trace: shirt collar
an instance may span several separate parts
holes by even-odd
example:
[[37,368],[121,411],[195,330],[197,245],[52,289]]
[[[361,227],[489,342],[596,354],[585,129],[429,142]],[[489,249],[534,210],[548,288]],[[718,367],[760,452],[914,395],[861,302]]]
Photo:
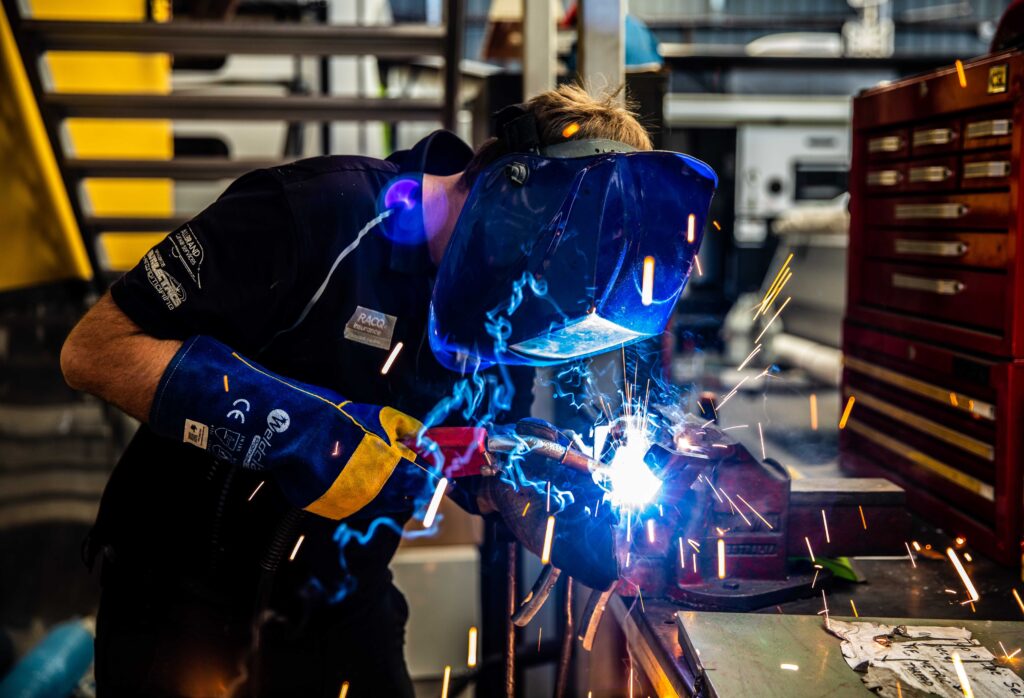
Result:
[[[397,165],[400,173],[419,172],[440,176],[452,175],[463,170],[473,157],[473,150],[455,134],[444,130],[436,130],[418,142],[410,149],[397,151],[386,159]],[[392,270],[404,273],[431,272],[432,268],[427,243],[412,245],[392,244],[390,266]]]

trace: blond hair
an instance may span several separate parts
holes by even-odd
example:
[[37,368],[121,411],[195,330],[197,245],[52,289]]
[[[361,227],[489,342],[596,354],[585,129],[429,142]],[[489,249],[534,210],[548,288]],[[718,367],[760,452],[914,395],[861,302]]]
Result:
[[[639,150],[652,150],[651,137],[639,120],[632,103],[617,99],[623,88],[593,96],[585,87],[577,83],[569,83],[537,95],[526,102],[525,109],[535,117],[541,148],[568,140],[607,139],[621,142]],[[505,144],[497,138],[490,138],[478,148],[474,157],[464,171],[462,183],[469,188],[483,169],[509,152]]]

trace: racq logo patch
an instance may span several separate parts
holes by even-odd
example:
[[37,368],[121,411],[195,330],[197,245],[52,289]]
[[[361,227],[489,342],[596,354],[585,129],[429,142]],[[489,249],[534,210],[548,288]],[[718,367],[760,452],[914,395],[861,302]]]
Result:
[[183,286],[165,270],[165,262],[159,251],[154,248],[147,253],[143,259],[144,267],[148,281],[161,298],[169,310],[173,310],[183,304],[187,297]]
[[396,316],[388,315],[379,311],[357,306],[352,316],[345,326],[344,337],[347,339],[385,350],[389,349],[397,320]]

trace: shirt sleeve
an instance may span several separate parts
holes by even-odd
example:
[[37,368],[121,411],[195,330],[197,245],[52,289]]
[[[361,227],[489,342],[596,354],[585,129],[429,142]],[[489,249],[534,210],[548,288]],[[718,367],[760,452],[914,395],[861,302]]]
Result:
[[290,288],[294,286],[299,249],[290,208],[281,184],[268,171],[255,171],[240,178],[214,203],[148,251],[139,263],[111,286],[111,295],[117,306],[147,334],[161,339],[182,339],[199,334],[212,335],[228,345],[244,350],[261,346],[272,336]]

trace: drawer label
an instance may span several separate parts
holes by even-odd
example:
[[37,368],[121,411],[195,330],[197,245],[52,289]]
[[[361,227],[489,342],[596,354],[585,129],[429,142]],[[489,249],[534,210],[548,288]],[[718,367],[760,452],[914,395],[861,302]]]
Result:
[[1008,88],[1008,64],[1001,64],[990,67],[988,77],[987,94],[994,94],[1005,93]]

